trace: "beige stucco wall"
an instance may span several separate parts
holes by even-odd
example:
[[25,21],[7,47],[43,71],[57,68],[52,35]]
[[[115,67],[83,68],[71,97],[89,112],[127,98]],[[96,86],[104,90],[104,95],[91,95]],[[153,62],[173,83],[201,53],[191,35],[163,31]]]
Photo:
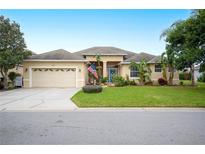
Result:
[[[161,76],[162,78],[162,72],[155,72],[155,64],[150,64],[150,68],[152,72],[151,75],[151,80],[154,81],[154,84],[158,84],[158,80]],[[120,66],[120,75],[125,78],[126,78],[126,75],[128,75],[130,79],[135,79],[137,78],[132,78],[130,77],[130,73],[129,64],[124,64]],[[177,70],[174,74],[174,78],[173,80],[174,84],[178,84],[179,82],[179,73]],[[170,74],[168,71],[167,73],[167,77],[168,79]]]
[[125,78],[126,78],[127,74],[128,75],[130,79],[130,72],[129,65],[123,65],[125,64],[121,65],[120,66],[120,70],[119,68],[120,72],[120,75]]
[[[158,79],[162,77],[163,77],[162,74],[162,72],[155,72],[155,64],[151,64],[150,67],[150,68],[152,72],[151,74],[151,78],[154,82],[156,85],[158,83]],[[179,71],[176,71],[174,74],[173,83],[175,84],[179,84]],[[167,71],[167,80],[169,78],[170,74],[171,73]]]
[[[118,62],[123,61],[123,56],[113,55],[108,55],[110,56],[106,55],[101,55],[101,61],[107,61],[105,62],[112,61],[120,61]],[[91,61],[96,61],[96,56],[86,56],[86,60]]]
[[54,61],[49,62],[43,61],[38,62],[36,61],[34,62],[30,61],[31,62],[27,61],[23,62],[23,69],[24,83],[24,87],[29,88],[29,82],[30,77],[29,76],[29,72],[30,68],[77,68],[77,87],[81,87],[85,85],[85,75],[86,73],[85,62],[70,62],[66,61],[62,62]]

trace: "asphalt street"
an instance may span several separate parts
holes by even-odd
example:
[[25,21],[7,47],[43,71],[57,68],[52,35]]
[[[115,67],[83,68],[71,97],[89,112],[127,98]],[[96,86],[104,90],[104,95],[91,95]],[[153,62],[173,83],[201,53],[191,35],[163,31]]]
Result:
[[205,110],[171,110],[125,110],[105,110],[100,111],[98,110],[83,110],[68,112],[0,112],[0,144],[124,144],[198,144],[205,144]]

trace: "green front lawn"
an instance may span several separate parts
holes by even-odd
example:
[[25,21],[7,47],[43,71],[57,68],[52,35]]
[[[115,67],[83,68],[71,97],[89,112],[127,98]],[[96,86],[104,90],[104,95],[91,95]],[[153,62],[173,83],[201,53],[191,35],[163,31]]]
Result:
[[85,93],[81,91],[74,95],[72,99],[76,104],[77,106],[82,107],[205,107],[205,83],[199,83],[197,87],[185,86],[171,86],[173,87],[165,86],[143,86],[121,87],[112,87],[104,88],[102,93],[95,94],[91,94]]

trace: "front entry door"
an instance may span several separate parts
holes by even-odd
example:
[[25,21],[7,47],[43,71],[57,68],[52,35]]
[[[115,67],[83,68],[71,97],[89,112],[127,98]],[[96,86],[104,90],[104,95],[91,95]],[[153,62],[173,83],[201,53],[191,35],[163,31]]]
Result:
[[108,68],[108,72],[109,82],[112,82],[112,79],[114,75],[117,75],[117,68]]

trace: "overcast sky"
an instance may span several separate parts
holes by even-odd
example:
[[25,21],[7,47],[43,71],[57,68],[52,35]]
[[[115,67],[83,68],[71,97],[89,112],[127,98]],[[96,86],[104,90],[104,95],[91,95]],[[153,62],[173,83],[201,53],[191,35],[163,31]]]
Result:
[[164,41],[159,39],[161,33],[174,22],[181,19],[186,19],[190,14],[191,10],[0,10],[0,14],[13,20],[20,24],[21,30],[24,34],[27,46],[27,48],[37,53],[45,52],[57,49],[64,49],[73,52],[95,46],[112,46],[135,52],[146,52],[152,54],[159,55],[164,51],[165,43]]

